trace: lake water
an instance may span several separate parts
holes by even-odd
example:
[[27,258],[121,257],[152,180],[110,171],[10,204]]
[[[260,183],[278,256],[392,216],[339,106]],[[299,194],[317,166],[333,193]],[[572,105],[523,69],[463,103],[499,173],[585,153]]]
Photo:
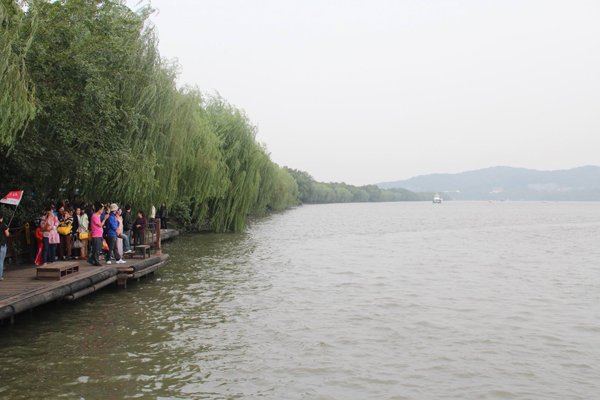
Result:
[[164,246],[173,261],[156,274],[124,290],[106,289],[71,303],[65,302],[18,316],[15,326],[0,328],[0,398],[53,399],[103,398],[218,399],[265,397],[275,399],[597,399],[600,391],[600,203],[521,203],[447,202],[441,205],[422,203],[346,204],[305,206],[253,220],[244,234],[182,236]]

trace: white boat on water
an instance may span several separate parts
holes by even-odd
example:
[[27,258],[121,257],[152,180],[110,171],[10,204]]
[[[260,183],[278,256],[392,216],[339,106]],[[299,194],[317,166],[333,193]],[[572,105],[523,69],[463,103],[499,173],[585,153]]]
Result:
[[437,203],[440,204],[442,203],[442,199],[440,195],[438,194],[436,194],[433,199],[433,203]]

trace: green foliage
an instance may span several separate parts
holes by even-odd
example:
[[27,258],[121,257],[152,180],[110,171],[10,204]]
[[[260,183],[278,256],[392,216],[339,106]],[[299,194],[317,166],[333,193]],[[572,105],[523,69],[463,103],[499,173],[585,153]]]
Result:
[[312,195],[312,186],[315,182],[314,178],[306,172],[295,169],[284,167],[284,168],[295,180],[297,184],[298,188],[299,195],[298,196],[301,201],[305,201],[305,199],[310,199]]
[[325,183],[317,182],[306,172],[301,171],[285,167],[285,168],[296,181],[298,185],[299,196],[299,200],[304,203],[336,203],[359,202],[381,202],[404,201],[431,201],[435,193],[415,193],[405,189],[397,189],[383,190],[374,185],[369,185],[358,187],[342,183]]
[[0,109],[2,113],[0,120],[0,146],[5,146],[9,148],[13,145],[26,126],[27,122],[31,120],[35,114],[34,95],[34,87],[30,80],[28,71],[25,62],[25,57],[31,45],[34,34],[32,27],[34,14],[28,22],[22,10],[13,0],[0,0]]
[[353,202],[368,202],[370,197],[369,193],[365,190],[363,189],[357,188],[353,195]]
[[179,198],[176,202],[171,204],[169,211],[169,218],[178,222],[184,230],[188,230],[192,228],[192,217],[191,202],[189,198]]
[[298,186],[294,178],[286,169],[282,168],[275,164],[272,164],[276,170],[276,175],[273,180],[275,184],[274,191],[271,197],[271,200],[268,207],[274,210],[281,210],[289,207],[289,206],[297,203],[299,194]]
[[163,59],[158,52],[156,34],[148,19],[154,10],[147,6],[134,14],[122,0],[107,1],[95,0],[30,1],[25,12],[13,1],[1,0],[0,19],[3,30],[0,38],[2,90],[2,129],[0,133],[0,151],[7,157],[0,169],[15,178],[0,181],[1,192],[22,189],[44,202],[60,197],[70,197],[78,191],[83,198],[131,204],[147,210],[163,201],[174,205],[176,218],[186,225],[208,218],[213,229],[220,231],[243,229],[248,214],[272,208],[283,208],[296,203],[297,186],[292,178],[271,161],[265,149],[256,140],[256,129],[245,114],[217,96],[204,97],[197,88],[176,86],[178,65]]
[[217,197],[211,202],[211,223],[215,230],[219,232],[230,230],[238,231],[243,229],[248,215],[252,213],[259,213],[269,209],[281,209],[296,203],[297,187],[290,174],[272,162],[265,148],[256,141],[256,134],[257,130],[243,111],[235,108],[220,96],[216,95],[208,98],[206,104],[206,113],[220,144],[221,153],[225,164],[227,188],[223,196]]

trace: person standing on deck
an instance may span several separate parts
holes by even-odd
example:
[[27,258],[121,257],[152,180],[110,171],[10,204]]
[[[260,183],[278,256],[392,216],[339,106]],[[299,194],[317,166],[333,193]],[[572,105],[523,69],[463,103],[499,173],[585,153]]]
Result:
[[66,209],[62,206],[59,210],[58,218],[59,222],[59,233],[60,237],[59,248],[59,259],[66,260],[71,258],[71,243],[73,223],[73,219],[72,210],[70,207]]
[[124,241],[124,249],[125,253],[129,253],[133,251],[130,249],[131,239],[131,233],[133,226],[131,216],[131,205],[127,204],[125,207],[125,211],[123,214],[123,235],[127,238]]
[[43,234],[43,240],[44,246],[42,256],[42,266],[46,265],[47,262],[52,263],[56,262],[56,249],[57,245],[60,241],[59,235],[57,231],[58,225],[58,218],[55,214],[53,208],[50,207],[46,209],[46,213],[40,223]]
[[38,266],[42,264],[42,255],[44,246],[43,243],[43,233],[40,227],[38,226],[35,231],[35,237],[37,241],[38,248],[37,249],[36,257],[34,262],[36,266]]
[[135,222],[134,235],[134,245],[136,246],[144,244],[144,237],[145,229],[147,225],[147,221],[144,215],[144,211],[140,210],[138,213],[138,217]]
[[87,216],[86,231],[88,232],[87,249],[87,254],[91,254],[92,239],[91,232],[91,225],[90,225],[93,214],[93,211],[92,206],[87,206],[84,210],[85,215]]
[[58,211],[54,210],[55,215],[58,219],[59,223],[64,219],[65,209],[65,207],[61,204],[63,203],[59,203],[58,206]]
[[107,259],[107,264],[112,264],[111,259],[113,255],[117,264],[121,264],[126,262],[120,257],[117,247],[117,232],[119,229],[119,224],[117,214],[118,208],[117,204],[110,204],[110,213],[108,218],[107,229],[107,238],[106,238],[109,249]]
[[167,230],[167,225],[168,213],[167,209],[166,204],[167,203],[163,202],[159,211],[159,216],[161,220],[160,227],[162,229]]
[[74,212],[71,208],[72,221],[73,219],[71,234],[71,258],[77,260],[81,259],[81,247],[76,247],[75,243],[79,240],[79,236],[78,232],[80,227],[80,210],[77,206],[74,210]]
[[153,229],[155,229],[155,225],[156,209],[153,204],[152,206],[151,209],[150,217],[148,221],[146,222],[151,225],[150,226],[149,228],[152,232]]
[[[87,214],[79,208],[76,209],[77,228],[75,231],[77,239],[78,239],[82,242],[82,246],[80,250],[80,255],[81,259],[87,259],[87,255],[88,239],[81,239],[81,234],[87,234],[88,230],[88,226],[89,222]],[[74,227],[75,225],[75,217],[74,219]]]
[[[118,253],[122,258],[125,253],[125,249],[124,251],[125,245],[126,237],[123,233],[123,219],[122,214],[123,212],[121,208],[119,208],[117,214],[118,227],[117,234],[117,245]],[[121,239],[121,242],[119,242],[119,239]]]
[[3,221],[3,217],[0,213],[0,280],[3,280],[3,276],[4,260],[7,253],[7,239],[9,235],[9,229],[7,225]]
[[101,266],[99,259],[100,253],[102,249],[103,241],[103,227],[108,218],[107,214],[101,222],[100,217],[104,209],[101,203],[98,202],[94,204],[95,212],[92,216],[91,221],[92,243],[92,254],[87,262],[95,266]]

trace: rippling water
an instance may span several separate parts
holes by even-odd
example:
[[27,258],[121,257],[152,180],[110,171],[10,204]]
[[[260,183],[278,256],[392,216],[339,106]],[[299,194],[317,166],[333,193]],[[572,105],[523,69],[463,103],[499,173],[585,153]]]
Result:
[[169,266],[125,290],[107,289],[74,302],[47,307],[19,317],[15,326],[0,328],[0,398],[112,398],[211,399],[264,397],[276,399],[424,399],[447,398],[478,399],[597,399],[600,379],[600,203],[497,203],[449,202],[439,205],[428,203],[401,203],[306,206],[252,221],[246,233],[222,235],[187,235],[164,246],[173,257]]

